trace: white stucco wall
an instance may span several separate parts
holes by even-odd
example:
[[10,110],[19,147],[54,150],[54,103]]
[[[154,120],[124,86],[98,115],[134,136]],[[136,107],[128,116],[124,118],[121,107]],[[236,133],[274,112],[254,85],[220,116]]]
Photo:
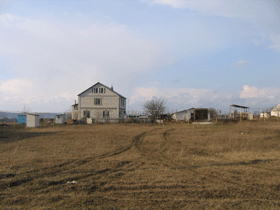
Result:
[[[103,117],[103,111],[108,112],[109,110],[109,118],[115,118],[124,117],[124,112],[126,108],[126,99],[122,98],[124,99],[124,105],[120,107],[120,99],[121,97],[110,89],[100,84],[98,84],[78,96],[78,111],[79,115],[78,119],[80,119],[85,116],[84,115],[84,111],[89,111],[90,113],[90,118],[99,118],[97,119],[103,118],[107,118],[107,116]],[[102,88],[106,89],[105,93],[94,93],[94,89],[92,88]],[[101,99],[101,104],[99,105],[94,104],[95,100],[95,99]],[[123,113],[121,116],[120,114],[120,110],[122,114]]]
[[26,125],[26,127],[39,127],[39,115],[35,115],[27,114]]

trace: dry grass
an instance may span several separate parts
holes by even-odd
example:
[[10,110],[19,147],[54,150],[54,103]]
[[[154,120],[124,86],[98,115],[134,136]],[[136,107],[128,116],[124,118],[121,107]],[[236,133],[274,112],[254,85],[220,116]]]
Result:
[[[243,122],[232,125],[199,125],[177,124],[151,126],[143,124],[71,125],[34,129],[14,128],[10,126],[0,128],[0,209],[280,209],[280,155],[279,151],[280,123],[274,122]],[[66,183],[76,181],[76,184]]]

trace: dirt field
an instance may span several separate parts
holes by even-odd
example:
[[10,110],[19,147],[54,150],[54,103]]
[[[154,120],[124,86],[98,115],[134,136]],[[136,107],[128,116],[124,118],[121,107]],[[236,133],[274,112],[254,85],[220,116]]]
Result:
[[280,123],[274,122],[242,122],[242,123],[223,125],[196,125],[180,124],[158,125],[131,124],[105,125],[67,125],[45,128],[14,128],[10,126],[0,128],[0,209],[280,209]]

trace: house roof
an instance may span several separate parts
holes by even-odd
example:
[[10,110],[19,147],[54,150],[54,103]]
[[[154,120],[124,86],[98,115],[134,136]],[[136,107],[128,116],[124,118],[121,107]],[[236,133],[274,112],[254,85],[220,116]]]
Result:
[[274,111],[280,111],[280,103],[279,105],[272,109],[271,112]]
[[78,96],[82,94],[88,90],[92,88],[96,85],[98,84],[102,85],[107,88],[111,91],[115,93],[121,97],[125,99],[127,99],[121,95],[113,90],[110,90],[112,89],[107,86],[99,82],[97,82],[97,83],[90,87],[84,91],[82,93],[78,94]]
[[38,114],[26,113],[28,115],[39,116]]

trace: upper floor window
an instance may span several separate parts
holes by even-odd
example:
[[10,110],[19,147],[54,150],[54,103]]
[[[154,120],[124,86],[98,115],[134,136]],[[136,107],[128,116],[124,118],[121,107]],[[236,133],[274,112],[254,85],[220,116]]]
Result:
[[94,101],[94,105],[102,105],[102,99],[98,98],[95,98]]
[[125,106],[125,100],[124,99],[120,99],[121,105],[121,106]]
[[99,88],[99,93],[106,93],[106,89],[104,88]]
[[106,88],[93,88],[92,92],[95,93],[106,93]]

